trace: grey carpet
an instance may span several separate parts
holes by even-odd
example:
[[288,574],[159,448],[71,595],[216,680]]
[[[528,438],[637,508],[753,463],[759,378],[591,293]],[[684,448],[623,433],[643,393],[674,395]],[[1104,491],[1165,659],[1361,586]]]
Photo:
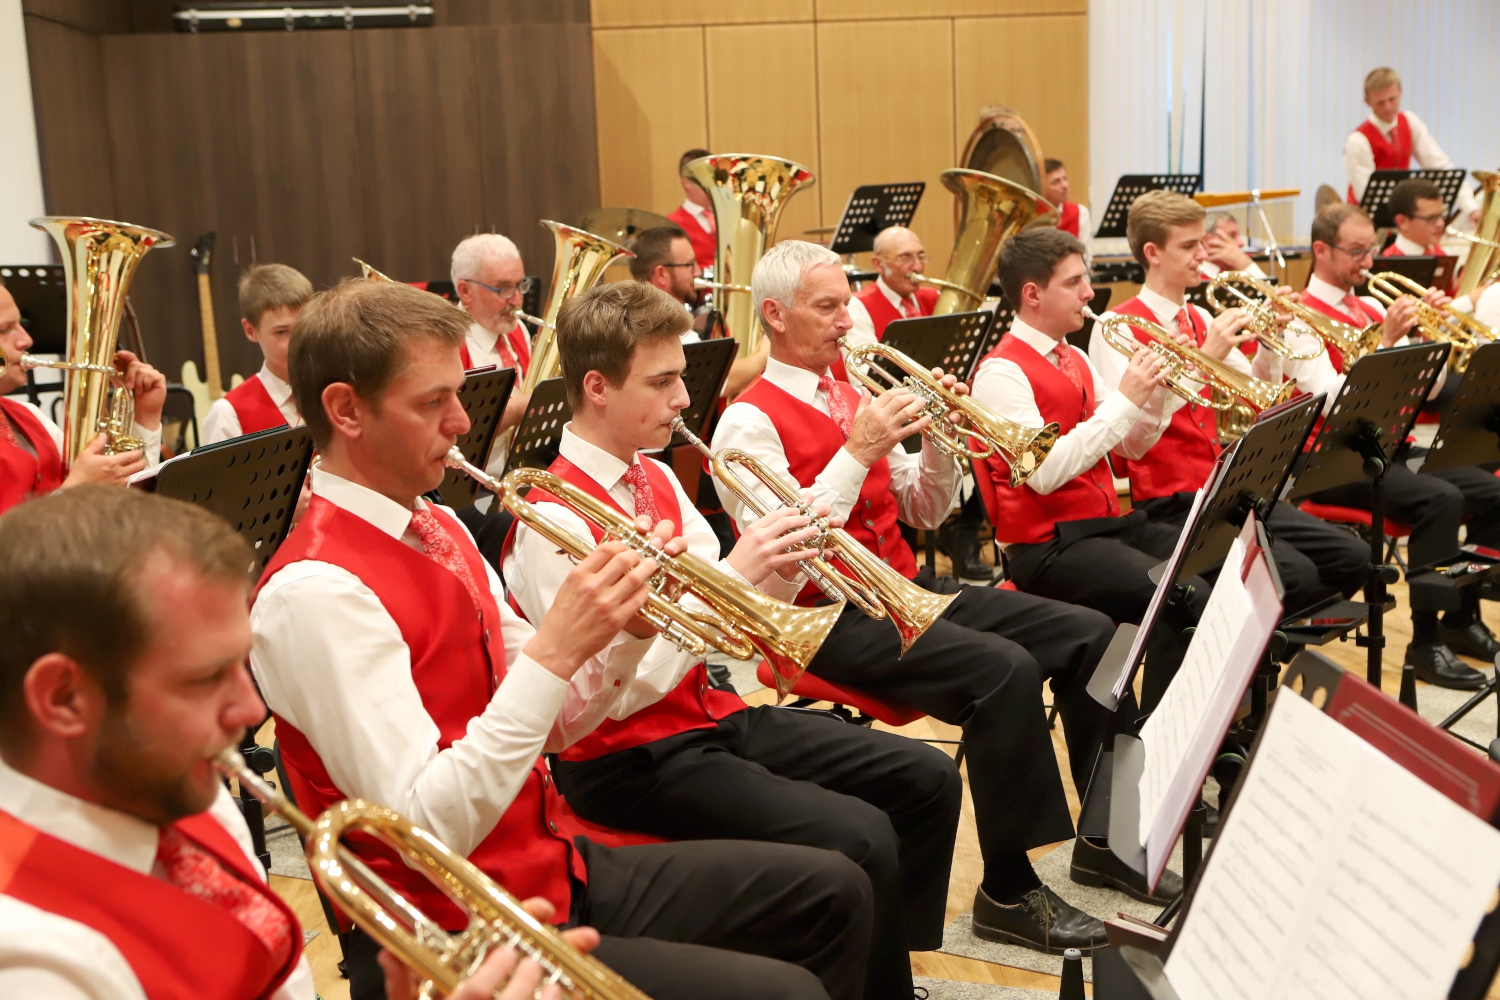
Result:
[[990,984],[974,983],[922,977],[918,977],[913,981],[917,987],[928,990],[928,1000],[1056,1000],[1056,993]]
[[764,688],[757,676],[757,669],[760,661],[758,657],[752,660],[736,660],[717,650],[711,649],[705,658],[708,663],[723,664],[729,667],[732,682],[737,692],[742,698]]
[[[1418,712],[1422,717],[1435,724],[1463,705],[1475,692],[1454,690],[1419,684],[1417,690]],[[1453,726],[1452,731],[1486,746],[1497,737],[1497,701],[1493,692],[1464,718]],[[1482,671],[1487,679],[1494,677],[1494,667]],[[1466,659],[1466,663],[1477,668],[1477,661]]]
[[300,841],[292,827],[283,818],[269,813],[266,817],[266,843],[271,856],[271,874],[281,876],[311,880],[311,874]]
[[[1068,903],[1098,918],[1113,918],[1121,911],[1146,920],[1153,920],[1163,907],[1158,905],[1141,903],[1117,891],[1074,884],[1069,875],[1073,843],[1069,842],[1046,855],[1034,865],[1038,877]],[[972,910],[966,910],[945,927],[941,952],[1052,975],[1061,975],[1063,958],[1019,946],[988,941],[975,936],[972,930]],[[1169,863],[1171,870],[1181,872],[1181,849],[1180,842]],[[1085,979],[1091,980],[1091,960],[1084,958]]]

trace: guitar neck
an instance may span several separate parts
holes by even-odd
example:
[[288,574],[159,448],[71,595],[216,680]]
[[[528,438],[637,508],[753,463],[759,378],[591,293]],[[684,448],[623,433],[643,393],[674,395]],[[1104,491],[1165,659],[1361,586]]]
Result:
[[201,335],[203,342],[205,369],[205,380],[211,399],[217,400],[224,394],[220,366],[217,338],[215,329],[210,277],[206,272],[197,274],[199,298]]

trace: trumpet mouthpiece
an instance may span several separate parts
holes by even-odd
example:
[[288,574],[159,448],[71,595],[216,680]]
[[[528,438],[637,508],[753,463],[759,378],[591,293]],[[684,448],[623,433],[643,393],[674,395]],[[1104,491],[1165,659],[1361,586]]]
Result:
[[1088,306],[1084,306],[1082,312],[1086,318],[1097,322],[1101,318]]
[[462,470],[468,463],[459,447],[456,444],[449,449],[444,458],[444,465],[450,468]]

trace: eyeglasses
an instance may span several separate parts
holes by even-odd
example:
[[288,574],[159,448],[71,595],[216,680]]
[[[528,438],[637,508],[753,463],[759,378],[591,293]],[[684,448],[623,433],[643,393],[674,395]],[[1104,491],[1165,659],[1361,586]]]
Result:
[[1356,260],[1362,259],[1366,257],[1373,257],[1374,250],[1374,246],[1354,247],[1347,248],[1334,245],[1330,245],[1335,249],[1347,255]]
[[669,268],[690,268],[697,269],[697,262],[696,260],[683,263],[677,263],[661,262],[658,266]]
[[1445,213],[1439,212],[1428,215],[1419,215],[1413,217],[1414,221],[1421,222],[1427,224],[1435,224],[1445,219]]
[[925,252],[906,252],[896,256],[895,260],[904,265],[912,265],[919,262],[925,264],[927,261],[927,256]]
[[490,285],[472,278],[459,279],[490,291],[503,298],[508,298],[519,292],[524,296],[534,286],[536,278],[528,277],[513,285],[498,286]]

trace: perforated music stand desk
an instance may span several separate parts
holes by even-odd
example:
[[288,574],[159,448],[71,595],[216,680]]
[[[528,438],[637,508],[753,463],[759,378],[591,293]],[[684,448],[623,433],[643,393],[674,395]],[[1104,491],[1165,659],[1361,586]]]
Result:
[[1421,468],[1424,473],[1460,466],[1500,462],[1500,343],[1490,343],[1475,349],[1461,384],[1443,415],[1437,434]]
[[[960,375],[970,370],[981,354],[980,349],[995,322],[996,313],[986,310],[894,320],[886,328],[879,342],[906,354],[925,368],[940,367],[946,372]],[[892,372],[900,379],[902,373]]]
[[859,186],[849,197],[830,246],[833,252],[843,255],[871,251],[875,237],[880,231],[891,226],[908,227],[925,189],[925,181]]
[[[700,437],[704,437],[737,352],[737,342],[729,338],[720,338],[682,345],[686,362],[683,378],[689,397],[689,406],[679,414],[687,427]],[[688,442],[674,431],[668,447],[686,446]]]
[[506,471],[516,468],[546,468],[557,458],[563,426],[571,419],[571,408],[566,398],[561,377],[554,377],[538,384],[514,436],[505,467]]
[[1107,207],[1101,218],[1101,223],[1094,236],[1098,238],[1120,238],[1125,236],[1128,211],[1134,200],[1142,194],[1154,190],[1172,190],[1189,197],[1202,186],[1202,174],[1142,174],[1138,175],[1122,175],[1118,180]]
[[1389,200],[1394,187],[1402,181],[1412,178],[1431,180],[1441,191],[1445,206],[1445,214],[1451,214],[1459,191],[1466,174],[1464,169],[1417,169],[1413,170],[1377,170],[1372,173],[1360,202],[1361,207],[1369,214],[1377,228],[1388,228],[1396,226],[1389,208]]
[[39,355],[65,354],[67,350],[67,292],[64,269],[61,265],[0,265],[0,274],[21,315],[22,325],[34,341],[28,352]]
[[[464,385],[459,394],[459,400],[470,420],[469,431],[460,436],[456,444],[467,461],[483,469],[486,465],[500,420],[515,385],[517,373],[515,369],[490,367],[466,372]],[[444,504],[456,510],[466,508],[475,502],[481,487],[479,483],[463,471],[449,468],[438,491]]]

